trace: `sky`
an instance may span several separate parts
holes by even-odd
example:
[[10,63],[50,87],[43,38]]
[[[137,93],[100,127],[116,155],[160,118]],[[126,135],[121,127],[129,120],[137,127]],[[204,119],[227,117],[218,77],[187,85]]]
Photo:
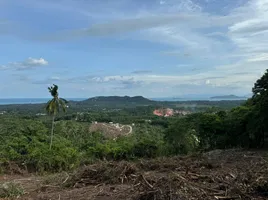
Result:
[[85,98],[94,96],[123,95],[135,96],[140,95],[151,98],[162,97],[199,97],[234,94],[239,96],[249,95],[256,80],[260,77],[268,67],[268,0],[118,0],[0,0],[0,98],[42,98],[49,97],[47,87],[53,84],[58,84],[60,96],[67,98]]

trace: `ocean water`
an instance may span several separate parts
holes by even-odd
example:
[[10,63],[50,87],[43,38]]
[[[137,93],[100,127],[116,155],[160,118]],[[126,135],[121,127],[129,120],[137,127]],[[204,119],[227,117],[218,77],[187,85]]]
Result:
[[182,101],[214,101],[229,100],[227,101],[231,100],[229,101],[240,100],[245,100],[248,98],[234,98],[236,99],[230,98],[214,99],[204,97],[188,98],[175,98],[169,97],[171,98],[151,98],[151,100],[158,101],[171,101],[169,102],[173,101],[177,102]]
[[[48,102],[51,98],[11,98],[1,99],[0,97],[0,105],[20,104],[35,104],[44,103]],[[169,98],[150,98],[151,100],[160,101],[197,101],[202,100],[217,101],[222,99],[216,99],[202,98],[172,98],[167,97]],[[85,98],[66,98],[66,100],[80,101],[85,100],[87,99]],[[223,99],[224,100],[245,100],[243,99]]]
[[[51,99],[49,98],[8,98],[6,99],[0,99],[0,105],[4,105],[17,104],[34,104],[45,103]],[[66,98],[66,100],[80,101],[85,100],[85,98]]]
[[158,101],[192,101],[207,100],[211,100],[208,98],[176,98],[168,97],[166,98],[151,98],[151,100]]

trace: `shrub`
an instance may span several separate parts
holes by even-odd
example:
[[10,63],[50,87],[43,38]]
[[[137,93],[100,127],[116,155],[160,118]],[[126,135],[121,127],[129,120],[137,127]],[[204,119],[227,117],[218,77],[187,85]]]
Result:
[[9,183],[5,183],[1,185],[0,186],[0,198],[12,198],[16,197],[17,198],[24,194],[24,191],[22,187],[18,184],[11,182],[7,182]]
[[71,169],[79,163],[79,155],[77,150],[75,149],[70,141],[64,138],[59,136],[55,136],[55,146],[49,151],[49,136],[47,128],[41,122],[28,120],[23,120],[24,123],[20,124],[18,122],[16,129],[13,127],[15,131],[13,136],[11,137],[4,136],[4,145],[0,145],[0,163],[5,163],[10,161],[14,161],[20,166],[25,165],[28,170],[41,172],[46,171],[56,171],[67,170]]
[[187,118],[181,118],[169,126],[165,133],[165,138],[167,151],[169,155],[176,154],[186,154],[192,152],[194,152],[198,147],[199,143],[196,131],[192,127]]

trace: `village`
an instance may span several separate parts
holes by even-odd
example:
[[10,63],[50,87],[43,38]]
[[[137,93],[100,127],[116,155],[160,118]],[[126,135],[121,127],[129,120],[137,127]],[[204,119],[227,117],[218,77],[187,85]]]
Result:
[[169,108],[163,108],[161,109],[157,109],[153,111],[153,114],[158,116],[169,117],[176,115],[184,116],[192,113],[189,111],[180,110],[176,110]]

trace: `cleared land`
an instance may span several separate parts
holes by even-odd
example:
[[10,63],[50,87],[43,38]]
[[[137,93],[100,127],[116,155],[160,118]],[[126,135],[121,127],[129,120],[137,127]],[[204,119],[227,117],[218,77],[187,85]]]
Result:
[[126,136],[132,133],[132,126],[128,125],[113,124],[107,123],[92,123],[90,126],[89,130],[90,132],[99,131],[103,134],[105,138],[113,139],[118,137],[121,136]]
[[84,200],[92,199],[93,200],[153,200],[205,200],[203,199],[212,200],[219,199],[223,200],[242,199],[268,199],[268,169],[267,152],[263,151],[251,151],[231,150],[223,151],[217,150],[205,154],[185,157],[179,157],[155,159],[151,160],[141,160],[134,162],[128,162],[124,161],[118,162],[101,162],[78,169],[77,171],[69,174],[65,172],[48,176],[36,176],[27,174],[23,175],[6,175],[0,177],[1,187],[0,193],[8,192],[8,188],[3,188],[3,184],[10,182],[20,185],[24,190],[25,194],[18,198],[25,200],[40,200],[59,199],[63,200],[67,199]]

